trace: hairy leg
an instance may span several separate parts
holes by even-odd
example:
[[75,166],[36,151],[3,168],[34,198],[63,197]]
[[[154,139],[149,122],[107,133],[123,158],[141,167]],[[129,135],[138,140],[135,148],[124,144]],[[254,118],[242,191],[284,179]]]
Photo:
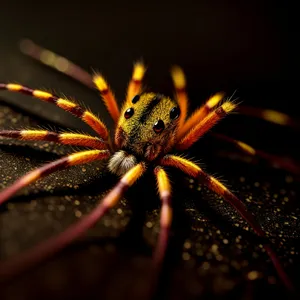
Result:
[[127,189],[134,184],[139,177],[142,176],[146,169],[146,165],[142,162],[135,166],[126,173],[115,186],[92,211],[87,215],[82,217],[78,222],[73,224],[57,236],[52,237],[47,240],[42,242],[26,252],[22,253],[11,259],[0,263],[0,283],[7,281],[19,275],[23,272],[41,262],[47,258],[53,255],[68,245],[81,236],[90,228],[111,208],[116,205]]
[[236,105],[229,101],[227,101],[219,107],[210,113],[200,122],[195,126],[180,140],[179,140],[175,146],[177,150],[185,150],[192,146],[195,142],[209,130],[219,121],[233,110],[235,109]]
[[54,104],[64,110],[70,113],[79,118],[83,121],[99,134],[102,139],[107,140],[109,136],[108,130],[103,122],[99,119],[91,112],[85,109],[71,101],[67,99],[64,99],[47,92],[39,90],[29,88],[18,84],[14,84],[8,83],[9,84],[0,83],[0,90],[7,90],[13,92],[29,95],[43,101]]
[[300,171],[300,167],[299,163],[294,161],[290,159],[285,159],[279,156],[265,152],[261,150],[256,149],[249,145],[241,141],[237,140],[225,135],[216,133],[212,133],[211,135],[216,138],[234,145],[235,146],[240,150],[245,153],[251,156],[255,156],[264,159],[269,162],[272,166],[281,168],[289,172],[299,175]]
[[72,133],[66,132],[60,133],[52,132],[45,130],[0,130],[0,136],[10,138],[29,141],[47,141],[54,142],[58,144],[77,146],[81,146],[88,147],[96,149],[108,149],[108,144],[102,140],[102,139],[85,134]]
[[0,205],[6,201],[21,189],[38,180],[48,175],[57,171],[62,170],[75,165],[88,163],[97,160],[102,160],[107,158],[110,156],[110,152],[107,150],[87,150],[89,151],[77,152],[69,155],[44,165],[36,169],[29,172],[17,180],[10,186],[6,188],[0,192]]
[[[192,162],[186,159],[173,155],[167,155],[161,159],[160,164],[164,166],[172,166],[181,170],[188,175],[201,180],[206,186],[214,192],[221,196],[233,206],[236,210],[251,227],[255,231],[257,235],[261,237],[266,238],[265,233],[261,227],[257,222],[251,213],[247,211],[243,203],[223,185],[223,184],[213,177],[204,172],[201,168]],[[264,247],[270,258],[278,274],[282,281],[289,290],[294,290],[293,285],[288,276],[284,270],[279,259],[276,254],[272,249],[269,244],[265,243]]]

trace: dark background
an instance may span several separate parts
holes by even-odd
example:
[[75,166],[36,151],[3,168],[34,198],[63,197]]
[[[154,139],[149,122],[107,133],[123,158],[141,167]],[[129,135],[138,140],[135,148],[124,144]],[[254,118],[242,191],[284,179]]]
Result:
[[[112,123],[96,93],[21,54],[18,47],[20,39],[26,37],[43,46],[68,58],[88,70],[97,69],[105,75],[121,102],[131,73],[133,61],[143,58],[149,68],[145,79],[148,86],[155,91],[172,95],[172,87],[169,71],[170,66],[175,63],[181,65],[186,72],[192,109],[198,106],[212,93],[222,90],[229,96],[236,90],[236,96],[246,105],[276,109],[296,117],[300,115],[297,109],[299,78],[297,74],[299,67],[298,35],[296,25],[296,11],[288,2],[276,3],[272,1],[213,1],[156,3],[147,1],[125,2],[99,1],[95,3],[85,1],[80,3],[57,1],[2,1],[0,13],[0,82],[16,82],[36,88],[45,88],[73,97],[89,106],[93,111],[101,114],[101,118],[111,127]],[[246,119],[240,116],[233,116],[231,120],[223,122],[224,126],[218,126],[218,131],[230,132],[232,136],[246,141],[258,147],[280,154],[294,154],[298,158],[297,142],[298,132],[263,122]],[[19,95],[3,92],[0,99],[23,109],[38,116],[71,128],[89,129],[76,119],[50,105]],[[205,157],[211,171],[217,171],[232,183],[238,182],[241,167]],[[269,170],[260,174],[256,168],[249,170],[243,164],[242,169],[253,180],[271,180],[271,186],[278,188],[285,184],[282,178]],[[183,279],[179,276],[174,285],[173,299],[181,299],[176,293],[177,287],[185,295],[187,289],[191,300],[192,288],[178,287]],[[82,286],[97,290],[97,284],[103,281],[91,280],[91,284]],[[64,297],[64,293],[53,291],[49,295]],[[244,284],[242,293],[251,298],[247,289]],[[36,154],[39,159],[48,161],[49,157]],[[22,285],[23,290],[31,290],[32,285]],[[70,259],[73,264],[78,258],[76,253]],[[37,298],[45,292],[41,286],[41,291],[36,292]],[[5,168],[9,167],[13,154],[5,164]],[[264,199],[265,190],[257,194]],[[20,218],[24,217],[26,223],[26,214],[20,212]],[[122,278],[128,276],[127,269],[124,273]],[[129,278],[137,278],[133,272]],[[110,260],[104,255],[102,261]],[[255,266],[259,266],[261,261],[257,260]],[[235,257],[234,251],[228,257]],[[207,155],[212,150],[206,148]],[[24,163],[20,154],[20,164]],[[143,268],[138,274],[146,272]],[[112,282],[110,290],[115,289]],[[86,266],[85,277],[89,270]],[[140,281],[146,282],[141,275]],[[72,290],[68,284],[66,290]],[[189,281],[188,275],[185,284]],[[81,267],[75,266],[81,271]]]
[[156,91],[170,92],[169,68],[171,64],[179,64],[185,69],[188,79],[188,87],[193,107],[197,106],[212,93],[223,89],[229,96],[237,89],[236,94],[244,103],[277,109],[294,114],[299,79],[296,75],[298,62],[297,32],[293,10],[288,1],[210,1],[185,1],[160,2],[140,1],[123,2],[103,1],[68,2],[57,0],[45,3],[38,1],[2,1],[0,13],[0,63],[0,80],[20,82],[38,87],[47,87],[83,100],[93,108],[100,110],[100,104],[93,100],[86,99],[86,90],[77,87],[65,78],[47,70],[19,53],[18,44],[20,38],[27,37],[41,45],[67,57],[88,70],[96,69],[104,73],[121,101],[131,72],[132,61],[143,58],[148,66],[147,84]]

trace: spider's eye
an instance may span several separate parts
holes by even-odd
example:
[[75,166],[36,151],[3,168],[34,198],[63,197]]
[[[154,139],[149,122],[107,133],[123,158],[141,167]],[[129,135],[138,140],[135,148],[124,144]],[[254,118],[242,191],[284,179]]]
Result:
[[174,120],[178,118],[180,114],[180,110],[179,107],[173,107],[170,111],[170,119]]
[[135,95],[132,100],[133,105],[134,104],[138,102],[140,98],[140,95]]
[[153,126],[153,130],[157,133],[159,133],[162,132],[164,130],[165,126],[164,122],[162,120],[158,120],[158,122],[157,120]]
[[128,119],[134,114],[134,109],[133,108],[129,108],[125,111],[124,116],[127,120]]

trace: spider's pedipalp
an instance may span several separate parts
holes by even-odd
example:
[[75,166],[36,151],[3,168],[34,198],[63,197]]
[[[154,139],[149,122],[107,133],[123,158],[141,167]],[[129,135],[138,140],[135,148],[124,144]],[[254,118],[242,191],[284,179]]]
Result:
[[57,171],[62,170],[75,165],[88,163],[93,161],[106,159],[110,156],[110,152],[107,150],[89,150],[87,151],[77,152],[61,158],[57,160],[44,165],[41,167],[31,171],[26,174],[20,178],[11,185],[0,192],[0,205],[10,198],[12,196],[21,189],[38,180],[48,175]]
[[120,150],[115,153],[111,157],[108,164],[108,169],[113,173],[119,176],[123,175],[137,164],[137,160],[135,156],[131,154],[129,154],[122,150]]
[[[204,172],[201,168],[192,162],[186,159],[173,155],[167,155],[161,159],[160,163],[164,166],[172,166],[181,170],[185,173],[194,178],[199,179],[211,190],[221,196],[232,205],[245,221],[250,225],[257,235],[261,237],[266,238],[266,234],[261,227],[254,218],[251,213],[247,211],[245,205],[233,194],[219,181],[213,177]],[[267,243],[264,243],[264,247],[268,254],[276,270],[278,275],[287,288],[292,291],[294,290],[294,287],[288,276],[282,266],[279,259],[276,254]]]
[[132,101],[133,97],[139,94],[140,94],[142,86],[142,82],[144,75],[146,71],[146,68],[143,62],[141,61],[139,61],[134,64],[133,69],[132,76],[130,81],[128,85],[126,99],[125,103],[129,103]]
[[26,94],[46,102],[55,104],[55,105],[79,118],[83,121],[99,134],[102,139],[107,140],[109,135],[108,131],[104,123],[99,119],[91,112],[85,109],[71,101],[67,99],[64,99],[47,92],[39,90],[33,89],[17,84],[8,84],[0,83],[0,90],[6,90],[14,92]]
[[99,91],[103,101],[105,104],[108,111],[115,123],[117,123],[120,115],[120,112],[116,101],[115,96],[111,89],[102,75],[98,74],[97,74],[93,76],[93,81]]
[[8,281],[47,258],[53,255],[68,245],[81,236],[90,228],[111,208],[116,205],[127,189],[131,186],[142,176],[146,169],[145,163],[141,162],[126,173],[115,186],[92,211],[58,235],[48,239],[29,250],[19,255],[15,258],[4,262],[0,262],[0,283],[3,282]]
[[224,94],[222,93],[216,93],[216,94],[212,96],[207,100],[205,104],[195,111],[193,113],[187,120],[183,125],[183,126],[179,131],[176,138],[180,139],[184,137],[191,129],[204,119],[215,106],[219,104],[222,99],[224,98]]
[[276,155],[265,152],[261,150],[256,149],[249,145],[241,141],[237,140],[225,135],[216,133],[212,133],[212,136],[216,138],[234,145],[239,149],[245,153],[251,156],[255,156],[266,160],[267,161],[273,166],[277,168],[279,167],[280,168],[295,174],[300,174],[300,166],[298,162],[294,161],[291,159],[286,159]]
[[58,144],[62,144],[67,145],[88,147],[101,150],[108,148],[108,144],[99,138],[90,136],[85,134],[73,133],[66,132],[62,133],[58,133],[45,130],[0,130],[0,136],[9,138],[13,138],[22,140],[39,141],[45,141],[54,142]]
[[209,130],[220,120],[233,110],[234,110],[236,106],[233,102],[228,101],[224,103],[219,107],[210,113],[200,122],[195,126],[175,145],[176,149],[181,150],[185,150],[192,146],[199,138]]

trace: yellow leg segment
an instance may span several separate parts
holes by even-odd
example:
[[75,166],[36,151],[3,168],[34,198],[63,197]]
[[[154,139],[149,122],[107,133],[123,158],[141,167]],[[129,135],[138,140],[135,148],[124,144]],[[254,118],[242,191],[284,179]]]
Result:
[[89,151],[78,152],[64,157],[31,171],[16,181],[10,186],[6,188],[0,192],[0,205],[6,201],[21,189],[38,180],[48,175],[57,171],[62,170],[75,165],[88,163],[97,160],[102,160],[107,158],[110,156],[110,152],[107,150],[87,150]]
[[95,115],[89,111],[81,107],[77,104],[67,99],[60,98],[50,93],[44,91],[32,89],[18,84],[6,84],[0,83],[0,90],[7,90],[13,92],[21,93],[26,94],[46,102],[52,103],[64,110],[69,112],[79,118],[87,124],[99,134],[102,139],[107,140],[108,138],[108,131],[104,123],[99,119]]
[[[167,155],[161,159],[160,164],[164,166],[172,166],[181,170],[188,175],[200,180],[211,190],[221,196],[232,205],[245,221],[250,225],[257,235],[263,238],[266,238],[266,234],[250,212],[247,211],[243,203],[223,185],[220,181],[204,172],[201,168],[192,162],[186,159],[177,156],[171,155]],[[295,290],[292,283],[282,266],[282,265],[279,259],[268,243],[267,242],[263,245],[270,258],[280,278],[285,285],[289,290]]]
[[115,96],[111,89],[102,75],[98,74],[96,74],[93,78],[93,80],[100,93],[103,100],[106,106],[108,111],[115,123],[117,123],[120,115],[120,112],[116,101]]
[[199,138],[209,130],[220,120],[234,109],[235,109],[236,105],[228,101],[223,104],[212,112],[208,114],[206,118],[205,118],[199,123],[195,126],[176,144],[176,148],[179,150],[185,150],[192,146]]
[[166,171],[161,167],[156,167],[154,171],[156,176],[161,203],[162,203],[160,221],[160,232],[157,245],[154,256],[154,262],[159,268],[163,261],[167,247],[169,236],[170,229],[172,222],[172,218],[171,195],[171,186]]
[[63,144],[67,145],[88,147],[98,149],[107,149],[109,145],[99,138],[90,136],[85,134],[70,133],[66,132],[64,133],[60,133],[52,132],[44,130],[0,130],[0,136],[9,138],[13,138],[22,140],[41,141],[47,141],[54,142],[58,144]]
[[126,102],[129,103],[131,102],[134,96],[138,95],[141,91],[142,85],[142,81],[144,77],[145,71],[146,73],[146,68],[144,64],[143,63],[139,61],[140,62],[135,63],[133,67],[133,70],[132,77],[129,83],[127,90]]
[[188,110],[188,101],[189,103],[188,96],[186,90],[186,80],[185,75],[182,69],[178,66],[173,66],[171,69],[171,75],[175,89],[177,101],[180,109],[180,112],[178,132],[180,132],[182,129],[187,116]]
[[193,113],[187,120],[179,131],[176,138],[180,139],[186,135],[191,129],[202,121],[209,113],[213,108],[217,106],[219,102],[223,99],[224,95],[223,93],[218,93],[209,98],[207,102]]

